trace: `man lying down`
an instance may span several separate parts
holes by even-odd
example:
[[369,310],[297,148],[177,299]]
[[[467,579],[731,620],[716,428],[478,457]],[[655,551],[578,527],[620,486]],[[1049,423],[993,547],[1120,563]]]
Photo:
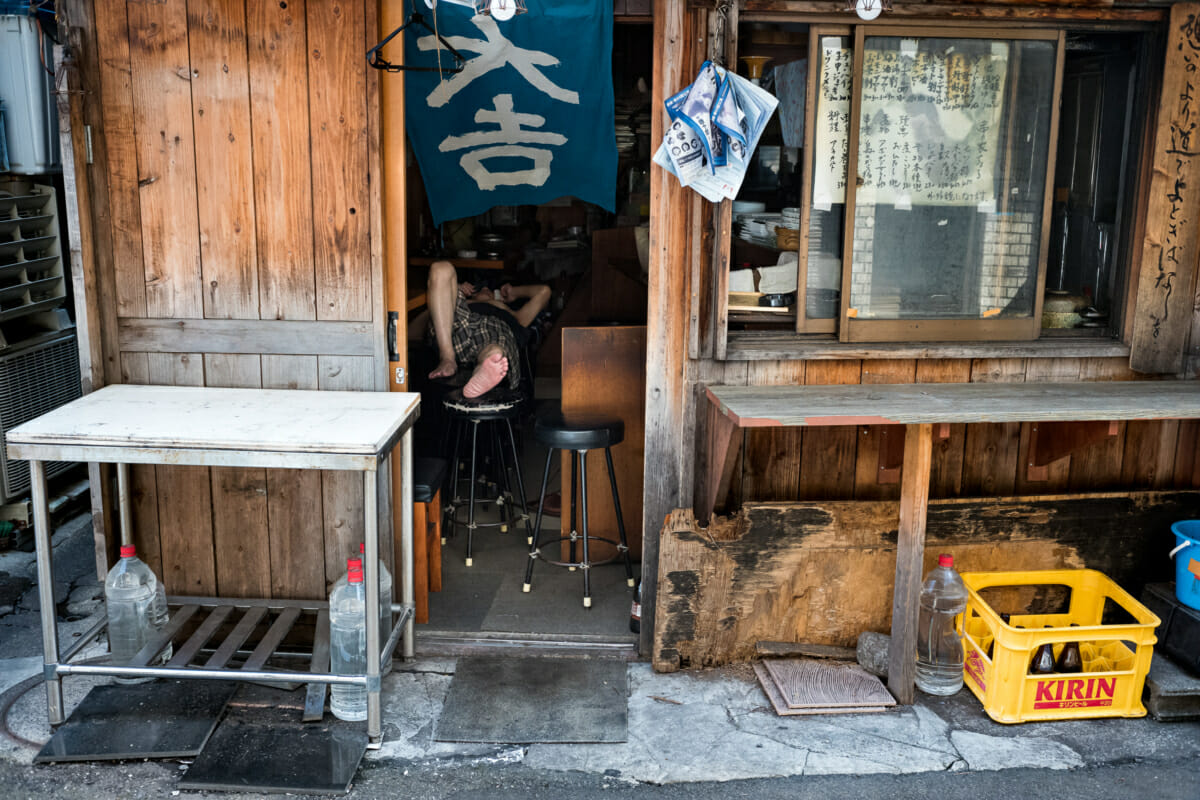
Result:
[[[511,390],[518,386],[521,372],[519,334],[529,327],[548,305],[551,294],[550,286],[538,284],[515,287],[505,283],[495,294],[488,288],[477,288],[468,282],[459,282],[456,269],[450,261],[437,261],[430,268],[427,289],[429,327],[427,337],[438,351],[438,366],[427,376],[431,379],[452,377],[461,367],[473,370],[462,391],[465,398],[479,397],[504,381]],[[419,330],[423,320],[419,318],[414,321],[414,328]]]

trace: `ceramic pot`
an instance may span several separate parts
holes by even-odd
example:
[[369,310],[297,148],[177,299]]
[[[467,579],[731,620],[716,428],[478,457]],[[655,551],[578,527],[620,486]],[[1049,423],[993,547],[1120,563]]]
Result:
[[1087,305],[1085,298],[1071,294],[1064,290],[1047,290],[1043,301],[1042,328],[1058,329],[1073,328],[1083,320],[1079,312]]

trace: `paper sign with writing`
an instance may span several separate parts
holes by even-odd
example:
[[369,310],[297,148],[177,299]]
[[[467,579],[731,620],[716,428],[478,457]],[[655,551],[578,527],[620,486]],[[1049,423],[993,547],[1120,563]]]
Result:
[[[1008,65],[1008,44],[995,41],[986,53],[922,52],[915,40],[899,40],[899,49],[873,49],[869,38],[864,56],[858,162],[859,202],[904,205],[978,206],[995,202],[994,170]],[[814,197],[835,203],[844,202],[850,123],[850,100],[853,53],[830,36],[822,50],[824,62],[818,85],[820,111],[817,116]]]
[[[439,4],[430,25],[466,58],[461,72],[406,72],[405,76],[407,131],[422,172],[435,223],[475,215],[498,205],[533,205],[570,195],[612,211],[615,206],[617,161],[611,72],[612,4],[603,0],[525,0],[528,12],[503,21],[448,2]],[[413,65],[453,67],[454,60],[428,31],[415,26],[406,30],[405,61]]]

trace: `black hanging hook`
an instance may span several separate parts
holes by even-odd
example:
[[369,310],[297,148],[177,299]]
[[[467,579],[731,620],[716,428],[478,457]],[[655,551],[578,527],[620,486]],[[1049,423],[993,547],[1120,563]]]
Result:
[[[426,72],[458,73],[463,71],[466,58],[449,44],[447,40],[427,23],[423,14],[415,10],[410,13],[405,22],[367,52],[368,63],[371,67],[389,72],[411,71]],[[444,68],[440,66],[422,66],[399,64],[393,64],[383,57],[382,48],[410,25],[418,25],[437,37],[442,46],[454,57],[456,64],[451,68]]]

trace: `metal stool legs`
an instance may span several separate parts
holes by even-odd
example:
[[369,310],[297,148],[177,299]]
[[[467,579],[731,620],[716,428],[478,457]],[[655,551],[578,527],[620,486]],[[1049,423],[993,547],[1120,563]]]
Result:
[[[561,535],[547,542],[548,545],[569,541],[570,561],[562,562],[542,555],[540,551],[542,524],[546,491],[554,447],[548,451],[543,477],[538,509],[523,586],[523,592],[530,592],[534,561],[541,559],[558,566],[565,566],[571,569],[579,568],[583,573],[584,591],[583,606],[591,609],[590,568],[615,560],[615,556],[602,562],[593,563],[590,556],[589,541],[603,541],[615,545],[624,562],[628,586],[634,585],[633,572],[612,461],[610,448],[605,447],[606,464],[617,520],[619,543],[603,537],[590,537],[588,526],[587,450],[570,450],[572,461],[572,493],[569,535]],[[580,533],[576,531],[576,487],[578,483],[581,517]],[[576,562],[576,544],[578,540],[582,545],[582,560]],[[577,466],[581,460],[582,480],[578,480]]]
[[[462,426],[470,425],[470,458],[465,478],[469,485],[465,502],[468,507],[466,524],[467,534],[465,566],[473,566],[474,533],[482,527],[499,527],[500,533],[506,533],[511,525],[523,520],[526,529],[527,543],[532,544],[533,532],[525,497],[515,437],[510,419],[477,420],[469,419],[457,422],[453,460],[449,473],[453,476],[448,479],[452,500],[445,511],[445,526],[450,531],[463,523],[457,513],[464,501],[460,493],[460,459],[464,436]],[[476,519],[476,504],[493,502],[490,491],[493,486],[496,492],[494,499],[500,518],[496,523],[479,523]],[[501,471],[494,481],[488,480],[481,471],[481,457],[489,453],[491,469]],[[483,422],[489,425],[480,442],[480,426]],[[507,456],[504,435],[499,428],[501,422],[507,430]],[[481,483],[483,496],[479,496]]]

